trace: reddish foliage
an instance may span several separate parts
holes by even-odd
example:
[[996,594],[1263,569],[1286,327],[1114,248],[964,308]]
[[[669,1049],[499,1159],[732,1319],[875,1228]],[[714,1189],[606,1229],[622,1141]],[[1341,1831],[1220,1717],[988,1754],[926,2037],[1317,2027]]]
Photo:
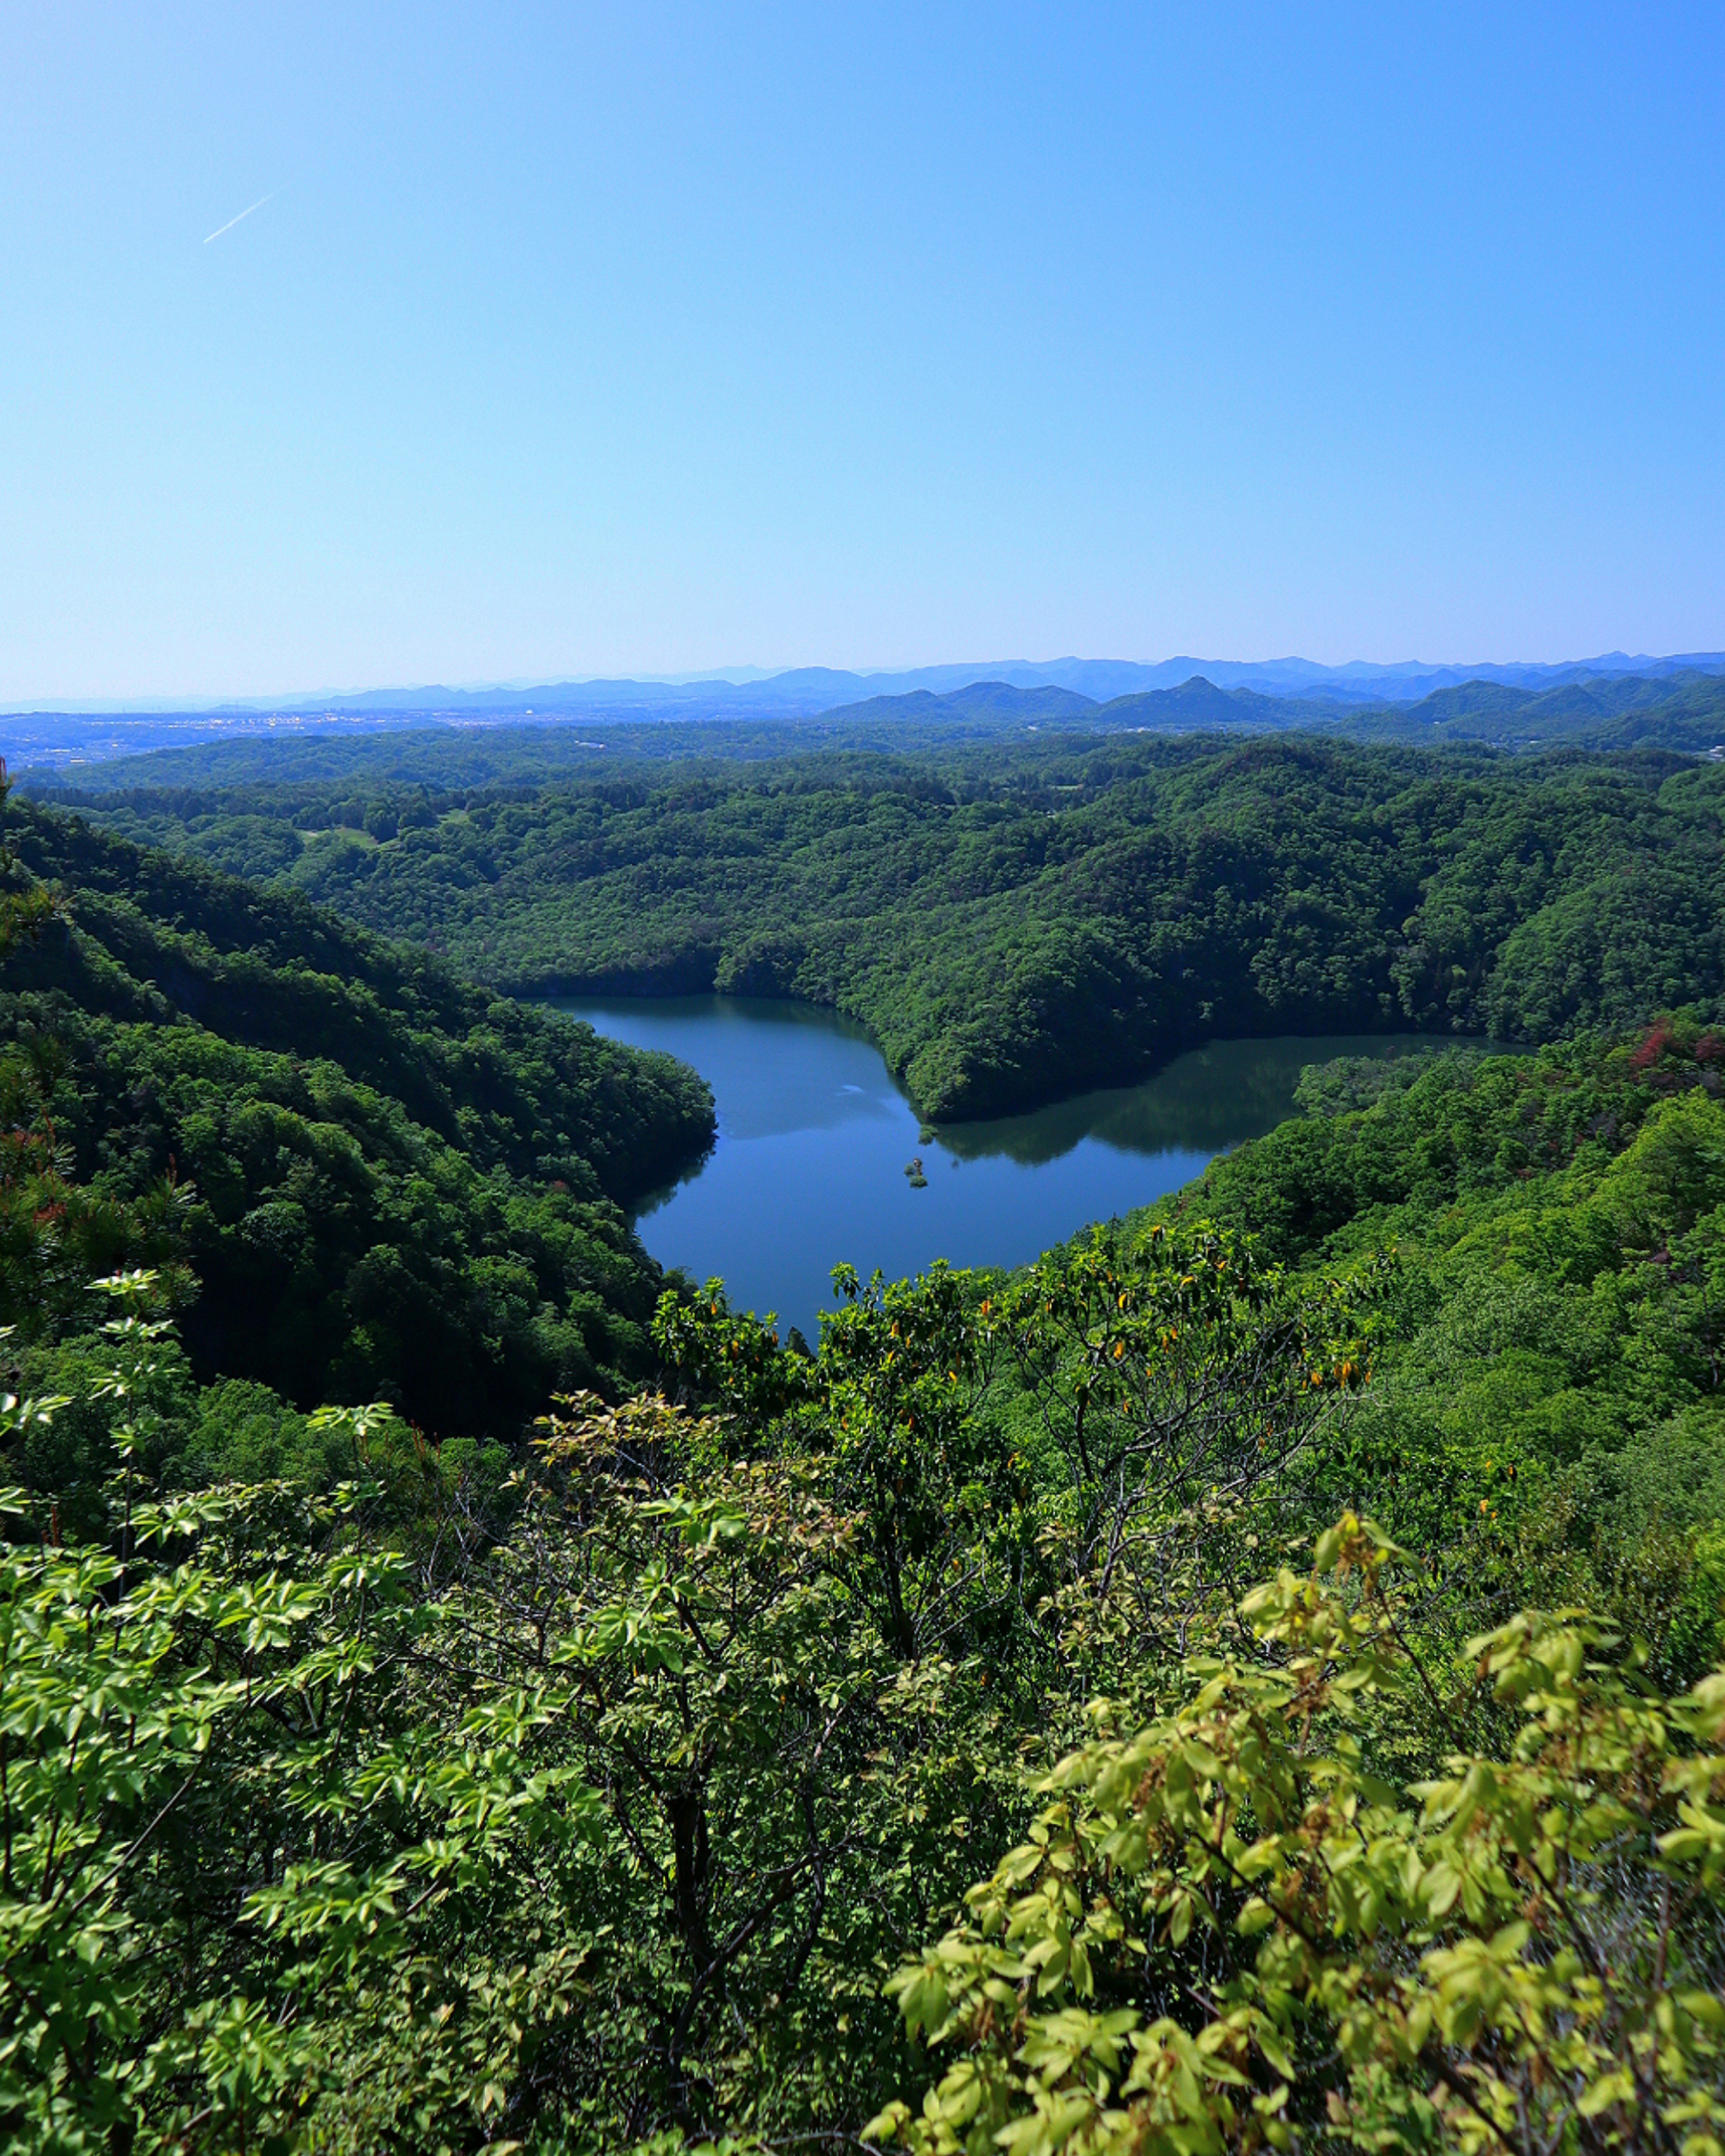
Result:
[[1638,1072],[1645,1070],[1656,1062],[1671,1044],[1674,1033],[1669,1020],[1662,1019],[1655,1021],[1642,1040],[1630,1057],[1630,1069]]

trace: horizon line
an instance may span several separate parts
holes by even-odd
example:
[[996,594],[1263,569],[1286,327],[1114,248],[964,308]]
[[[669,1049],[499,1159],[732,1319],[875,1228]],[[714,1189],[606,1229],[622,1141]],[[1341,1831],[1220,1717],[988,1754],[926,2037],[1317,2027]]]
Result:
[[1178,666],[1223,669],[1241,674],[1297,669],[1314,685],[1330,680],[1406,677],[1443,673],[1466,676],[1512,670],[1551,674],[1607,665],[1619,674],[1644,666],[1725,666],[1725,650],[1629,654],[1620,649],[1578,658],[1456,660],[1315,661],[1296,654],[1251,660],[1177,654],[1156,660],[1065,655],[1039,660],[1014,658],[932,661],[890,667],[839,667],[817,662],[769,669],[748,665],[675,673],[591,673],[446,682],[386,683],[362,687],[325,687],[281,694],[237,692],[121,696],[41,696],[0,704],[4,716],[104,716],[209,714],[228,711],[257,712],[398,696],[494,696],[604,686],[697,690],[704,686],[762,690],[794,675],[826,674],[861,684],[935,673],[970,674],[969,686],[993,679],[988,669],[1123,668],[1149,674]]

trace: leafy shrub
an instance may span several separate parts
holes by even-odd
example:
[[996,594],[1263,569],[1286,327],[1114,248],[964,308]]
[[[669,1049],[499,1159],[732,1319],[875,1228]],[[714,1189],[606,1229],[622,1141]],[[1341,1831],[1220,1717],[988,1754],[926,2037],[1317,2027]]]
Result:
[[1725,2130],[1725,1666],[1676,1700],[1653,1694],[1608,1630],[1581,1613],[1525,1611],[1465,1648],[1476,1681],[1439,1706],[1451,1748],[1438,1774],[1405,1787],[1374,1760],[1374,1719],[1386,1691],[1433,1686],[1406,1634],[1407,1609],[1384,1577],[1396,1553],[1371,1526],[1348,1516],[1321,1539],[1308,1578],[1284,1571],[1240,1604],[1261,1650],[1191,1659],[1178,1704],[1139,1730],[1116,1734],[1101,1703],[1096,1738],[1045,1776],[1033,1834],[967,1897],[968,1918],[893,1982],[908,2028],[956,2056],[916,2110],[900,2099],[863,2130],[930,2156],[1272,2148],[1665,2149],[1717,2156]]

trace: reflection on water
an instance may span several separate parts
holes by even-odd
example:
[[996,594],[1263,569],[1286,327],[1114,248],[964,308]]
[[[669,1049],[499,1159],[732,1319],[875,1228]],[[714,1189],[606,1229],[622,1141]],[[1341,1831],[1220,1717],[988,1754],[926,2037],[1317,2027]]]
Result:
[[1029,1165],[1047,1163],[1091,1137],[1127,1152],[1149,1154],[1171,1150],[1219,1152],[1266,1132],[1295,1111],[1294,1087],[1306,1066],[1343,1056],[1391,1057],[1435,1045],[1427,1037],[1382,1034],[1219,1041],[1182,1055],[1149,1080],[1131,1086],[1097,1091],[1024,1115],[942,1127],[942,1142],[965,1159],[1000,1152]]
[[[1086,1225],[1145,1204],[1194,1178],[1218,1152],[1268,1130],[1293,1111],[1293,1088],[1304,1065],[1343,1055],[1390,1055],[1430,1043],[1385,1035],[1220,1042],[1181,1057],[1142,1085],[1094,1092],[1020,1116],[941,1127],[929,1143],[865,1030],[828,1010],[783,1001],[706,996],[663,999],[558,999],[553,1005],[633,1045],[669,1050],[696,1068],[714,1088],[720,1132],[715,1150],[683,1183],[642,1207],[637,1226],[654,1256],[698,1278],[722,1276],[735,1303],[777,1315],[814,1339],[819,1308],[830,1306],[829,1270],[841,1260],[893,1276],[919,1271],[938,1256],[964,1265],[1019,1265]],[[927,1186],[913,1189],[904,1169],[920,1158]]]

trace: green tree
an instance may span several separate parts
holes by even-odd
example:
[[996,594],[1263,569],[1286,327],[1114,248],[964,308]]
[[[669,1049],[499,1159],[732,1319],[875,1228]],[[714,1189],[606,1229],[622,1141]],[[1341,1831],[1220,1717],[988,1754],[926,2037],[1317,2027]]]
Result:
[[[1285,1570],[1240,1604],[1257,1648],[1189,1657],[1168,1712],[1129,1732],[1098,1702],[1096,1738],[1046,1776],[1033,1834],[968,1897],[968,1917],[892,1983],[908,2027],[954,2056],[918,2109],[898,2100],[865,2130],[923,2153],[1163,2151],[1165,2156],[1315,2144],[1427,2151],[1666,2150],[1712,2156],[1725,2144],[1725,2022],[1717,1931],[1725,1881],[1725,1666],[1673,1700],[1652,1691],[1609,1630],[1583,1613],[1525,1611],[1465,1648],[1471,1680],[1441,1699],[1409,1636],[1407,1600],[1391,1585],[1394,1547],[1350,1514],[1320,1539],[1308,1578]],[[1397,1787],[1373,1756],[1388,1694],[1414,1690],[1449,1732],[1450,1755],[1431,1779]]]

